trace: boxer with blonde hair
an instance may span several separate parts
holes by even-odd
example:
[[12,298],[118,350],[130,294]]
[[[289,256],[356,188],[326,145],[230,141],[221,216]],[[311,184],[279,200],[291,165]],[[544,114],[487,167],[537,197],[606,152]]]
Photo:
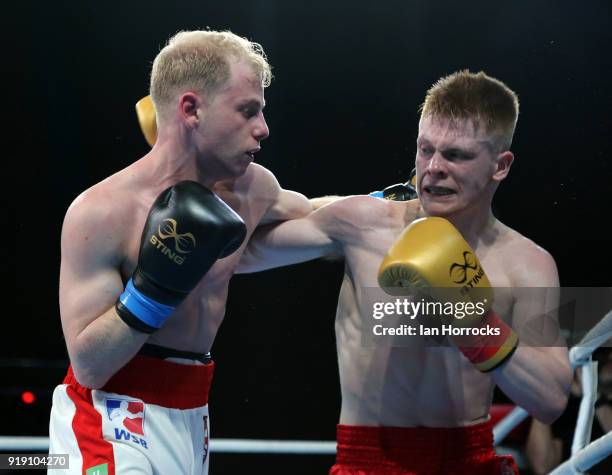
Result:
[[151,97],[158,112],[154,145],[145,156],[83,192],[69,207],[63,223],[59,298],[62,325],[71,364],[63,384],[54,389],[50,426],[50,452],[70,454],[70,473],[208,474],[209,415],[207,402],[214,366],[209,353],[224,316],[229,282],[252,231],[261,223],[304,216],[313,210],[304,196],[282,189],[271,172],[252,162],[269,132],[264,116],[264,88],[270,84],[271,70],[261,46],[227,31],[183,31],[174,36],[155,58],[151,78]]

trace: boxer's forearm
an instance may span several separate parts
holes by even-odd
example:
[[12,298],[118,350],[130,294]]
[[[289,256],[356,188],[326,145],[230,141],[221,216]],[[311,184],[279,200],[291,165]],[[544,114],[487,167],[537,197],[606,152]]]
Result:
[[67,341],[71,364],[77,379],[82,385],[93,389],[102,387],[110,378],[117,371],[133,358],[147,340],[150,335],[135,330],[124,323],[117,314],[114,307],[93,321],[71,340]]
[[313,212],[304,218],[286,221],[279,224],[268,225],[258,227],[251,237],[237,268],[236,273],[249,273],[303,262],[327,256],[337,255],[342,252],[340,244],[337,239],[332,238],[334,223],[339,222],[336,206],[332,205]]
[[332,240],[322,234],[308,218],[299,220],[288,221],[277,225],[269,225],[258,227],[253,234],[240,260],[236,273],[251,273],[291,265],[334,254],[335,245]]
[[551,423],[559,417],[566,406],[572,375],[567,352],[564,348],[552,348],[519,346],[509,360],[498,368],[491,372],[494,381],[507,396],[537,419],[547,424]]

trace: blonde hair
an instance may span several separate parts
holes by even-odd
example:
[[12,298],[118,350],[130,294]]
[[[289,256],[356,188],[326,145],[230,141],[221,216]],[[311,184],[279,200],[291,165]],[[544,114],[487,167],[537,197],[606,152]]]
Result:
[[150,93],[157,111],[163,113],[181,90],[190,89],[211,97],[223,87],[230,78],[230,60],[243,61],[250,65],[264,88],[270,85],[272,77],[271,68],[261,45],[228,31],[181,31],[169,39],[167,44],[156,57],[153,63],[150,85]]
[[424,102],[421,107],[421,117],[430,117],[434,119],[446,119],[454,123],[463,120],[473,120],[475,128],[482,126],[487,134],[495,138],[502,150],[509,150],[518,118],[519,108],[518,95],[502,82],[489,76],[483,72],[473,73],[468,70],[462,70],[440,79],[428,90]]

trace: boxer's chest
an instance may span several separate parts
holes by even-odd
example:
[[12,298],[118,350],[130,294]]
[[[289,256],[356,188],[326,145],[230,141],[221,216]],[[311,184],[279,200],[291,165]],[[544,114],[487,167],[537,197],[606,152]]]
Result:
[[[209,271],[204,278],[208,285],[214,284],[215,290],[220,286],[226,286],[234,271],[243,252],[247,242],[262,216],[267,208],[266,203],[262,203],[261,200],[249,200],[247,194],[243,192],[231,192],[223,190],[217,193],[219,197],[241,216],[247,228],[247,234],[245,240],[238,250],[229,256],[216,262]],[[122,231],[125,237],[123,246],[124,250],[121,265],[121,273],[124,283],[131,277],[137,265],[143,230],[149,211],[149,203],[142,203],[133,207],[129,214],[130,218]]]
[[501,316],[508,319],[507,322],[511,322],[509,319],[512,313],[515,291],[512,287],[511,279],[508,270],[509,266],[507,261],[507,257],[504,252],[502,247],[489,249],[486,253],[477,252],[483,268],[485,270],[495,294],[494,310]]

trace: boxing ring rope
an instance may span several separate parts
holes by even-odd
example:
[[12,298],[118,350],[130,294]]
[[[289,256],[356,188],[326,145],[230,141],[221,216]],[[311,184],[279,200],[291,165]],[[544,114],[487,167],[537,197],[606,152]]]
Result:
[[[601,319],[569,353],[572,368],[583,367],[582,389],[583,393],[572,449],[572,457],[554,470],[551,475],[576,474],[588,469],[612,453],[612,433],[607,434],[587,445],[591,429],[594,412],[593,408],[597,386],[597,366],[591,359],[592,352],[612,337],[612,310]],[[336,453],[336,441],[238,439],[214,439],[210,440],[210,451],[218,453],[299,454],[332,455]],[[0,451],[49,451],[49,437],[0,436]],[[499,444],[512,430],[528,417],[528,413],[518,406],[496,425],[493,431],[495,447]]]
[[612,431],[594,441],[586,447],[575,454],[568,460],[552,471],[549,475],[572,475],[582,473],[604,459],[612,453]]
[[[592,361],[591,354],[605,342],[612,337],[612,309],[586,334],[578,344],[571,348],[569,356],[573,371],[582,366],[582,397],[572,444],[571,458],[555,469],[550,475],[579,474],[601,461],[612,453],[612,432],[603,436],[587,445],[590,438],[594,413],[594,405],[597,394],[597,363]],[[528,417],[528,413],[522,408],[516,407],[493,428],[495,447],[519,424]]]
[[[238,439],[211,438],[209,445],[210,451],[218,453],[252,453],[261,454],[265,453],[284,454],[301,454],[332,455],[336,453],[336,441],[285,440]],[[14,451],[18,452],[29,451],[49,451],[49,438],[42,436],[38,437],[16,436],[0,436],[0,451]]]

